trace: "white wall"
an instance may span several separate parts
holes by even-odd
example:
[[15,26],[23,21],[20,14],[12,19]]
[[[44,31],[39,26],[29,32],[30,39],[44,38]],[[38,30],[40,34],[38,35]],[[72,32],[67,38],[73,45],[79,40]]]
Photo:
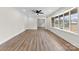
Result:
[[34,16],[32,16],[28,15],[27,18],[28,16],[26,24],[26,29],[37,29],[37,18]]
[[25,17],[27,16],[25,16],[14,8],[8,8],[10,7],[4,8],[0,7],[0,44],[4,42],[18,34],[25,30],[25,25],[24,25],[26,20]]
[[[53,16],[51,16],[47,18],[46,21],[46,29],[47,29],[59,36],[65,40],[69,42],[75,46],[79,48],[79,34],[75,34],[68,31],[63,30],[52,27],[51,18]],[[59,14],[59,11],[58,12]],[[56,13],[57,15],[57,12]]]

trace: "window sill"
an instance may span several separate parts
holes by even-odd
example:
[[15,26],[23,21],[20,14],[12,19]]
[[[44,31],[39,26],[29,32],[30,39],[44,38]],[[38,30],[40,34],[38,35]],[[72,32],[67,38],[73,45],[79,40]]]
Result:
[[71,31],[58,28],[56,27],[52,27],[55,29],[66,32],[67,33],[68,33],[79,36],[79,34],[77,33],[75,33]]

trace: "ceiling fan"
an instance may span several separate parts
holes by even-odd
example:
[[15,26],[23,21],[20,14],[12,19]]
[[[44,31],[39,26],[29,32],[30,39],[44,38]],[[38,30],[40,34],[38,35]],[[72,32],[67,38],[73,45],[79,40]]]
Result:
[[45,14],[41,11],[43,10],[31,10],[38,15],[41,14]]

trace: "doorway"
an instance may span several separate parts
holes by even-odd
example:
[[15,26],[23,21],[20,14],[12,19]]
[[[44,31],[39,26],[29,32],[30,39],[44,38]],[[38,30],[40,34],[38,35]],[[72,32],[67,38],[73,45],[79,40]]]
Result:
[[45,19],[37,19],[37,27],[38,29],[41,28],[45,29]]

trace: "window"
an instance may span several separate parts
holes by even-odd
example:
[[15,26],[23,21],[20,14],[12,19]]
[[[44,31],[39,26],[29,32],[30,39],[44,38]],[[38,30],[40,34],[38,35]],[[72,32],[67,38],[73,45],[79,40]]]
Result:
[[77,32],[77,30],[78,26],[77,28],[78,20],[78,16],[77,9],[75,9],[71,11],[71,28],[70,28],[72,32]]
[[52,22],[52,26],[54,27],[54,17],[51,18]]
[[62,29],[63,29],[63,15],[59,16],[59,28]]
[[78,31],[78,18],[79,14],[78,13],[78,9],[76,8],[72,9],[71,9],[67,11],[63,14],[58,15],[52,18],[52,26],[62,29],[71,31],[77,33]]
[[65,13],[64,16],[64,29],[69,30],[69,12],[67,13]]
[[59,19],[57,15],[54,19],[55,21],[55,27],[58,27],[58,23]]

